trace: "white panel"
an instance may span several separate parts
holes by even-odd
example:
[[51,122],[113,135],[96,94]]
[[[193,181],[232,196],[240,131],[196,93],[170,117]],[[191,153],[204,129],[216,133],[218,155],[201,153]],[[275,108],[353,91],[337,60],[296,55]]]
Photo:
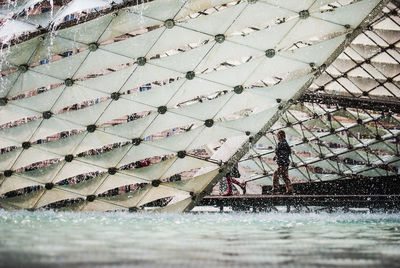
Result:
[[41,197],[44,191],[43,189],[41,190],[35,191],[25,195],[19,196],[12,198],[7,198],[4,202],[3,206],[10,205],[9,209],[14,210],[12,209],[18,208],[27,209],[31,208],[36,204],[37,200]]
[[340,24],[344,25],[349,24],[352,28],[356,28],[366,16],[366,14],[370,13],[377,4],[381,2],[380,0],[363,0],[353,4],[342,7],[341,8],[337,8],[330,12],[316,13],[312,14],[314,17]]
[[232,90],[232,88],[221,84],[209,81],[196,77],[192,80],[187,80],[182,86],[177,94],[172,98],[168,104],[168,106],[174,106],[185,101],[194,99],[199,96],[206,96],[218,91],[228,90]]
[[1,25],[0,30],[0,38],[7,41],[9,37],[21,35],[25,33],[31,32],[36,30],[35,26],[29,23],[27,23],[12,19],[8,19]]
[[288,18],[298,15],[294,12],[266,4],[261,1],[257,1],[256,3],[252,4],[248,4],[247,6],[241,14],[235,21],[232,25],[227,32],[227,34],[231,34],[237,31],[243,30],[249,27],[254,27],[259,29],[263,29],[271,25],[276,24],[279,19],[284,19],[288,22]]
[[191,14],[193,14],[197,12],[206,10],[210,8],[226,4],[232,2],[232,0],[209,0],[205,1],[201,0],[188,0],[175,17],[176,19],[183,18]]
[[[16,149],[11,152],[0,154],[0,170],[6,170],[10,169],[15,160],[21,152],[22,150],[22,148],[18,149]],[[2,141],[3,139],[0,138]],[[18,146],[20,146],[19,144]]]
[[113,135],[111,135],[97,130],[92,133],[88,133],[82,142],[75,151],[76,154],[87,151],[93,149],[98,149],[104,147],[102,146],[110,145],[115,143],[124,142],[128,142],[129,140]]
[[342,158],[348,158],[358,161],[366,161],[366,158],[364,158],[356,151],[350,151],[352,152],[345,153],[340,156]]
[[215,12],[209,15],[203,16],[199,16],[198,18],[186,20],[178,24],[181,26],[190,29],[209,34],[213,36],[219,34],[224,34],[226,30],[230,27],[240,13],[247,5],[245,2],[240,3],[240,4],[223,9]]
[[367,171],[365,171],[359,174],[361,175],[369,177],[373,177],[376,176],[378,177],[383,176],[387,176],[396,175],[392,172],[387,172],[387,171],[376,168],[377,169],[371,169]]
[[184,191],[191,192],[197,194],[201,193],[204,189],[218,173],[218,168],[215,169],[207,173],[187,180],[171,182],[161,184],[163,185],[179,189]]
[[177,152],[181,150],[185,150],[188,145],[196,138],[203,129],[205,127],[201,126],[193,130],[172,136],[167,137],[150,142],[145,142],[150,145],[158,147],[165,148],[165,149]]
[[104,111],[111,101],[112,100],[108,100],[104,101],[86,108],[75,111],[72,111],[60,114],[55,115],[56,118],[63,119],[85,126],[89,125],[94,124],[99,117]]
[[66,185],[56,187],[59,189],[87,196],[93,194],[99,186],[99,185],[103,183],[107,175],[105,174],[100,176],[89,179],[76,184]]
[[320,167],[329,171],[337,172],[337,168],[335,167],[337,167],[336,163],[330,160],[324,160],[313,164],[313,166],[315,166]]
[[59,155],[62,156],[73,153],[75,147],[80,143],[87,133],[85,132],[82,133],[70,136],[66,138],[37,145],[34,145],[34,147],[39,149],[45,151],[51,152]]
[[72,14],[79,13],[86,10],[94,8],[105,8],[110,6],[110,2],[106,0],[75,0],[70,2],[66,5],[62,7],[64,8],[60,10],[53,20],[55,24],[58,24],[64,21],[65,16]]
[[299,78],[282,82],[274,86],[268,87],[258,87],[246,89],[248,92],[261,95],[266,97],[270,97],[271,99],[275,99],[279,98],[283,100],[287,100],[291,98],[304,84],[312,78],[312,74],[308,74],[310,75],[303,76]]
[[264,59],[264,55],[263,57],[253,59],[250,61],[241,65],[218,71],[214,71],[212,72],[199,75],[199,77],[204,79],[209,80],[233,87],[237,85],[242,85],[254,71],[262,61]]
[[272,117],[277,111],[277,107],[274,107],[255,114],[253,114],[248,117],[243,118],[229,121],[221,122],[221,126],[227,127],[228,128],[232,128],[244,132],[249,131],[253,133],[257,133]]
[[[172,112],[191,117],[196,118],[200,120],[206,120],[214,117],[222,108],[235,94],[231,92],[224,95],[214,99],[196,103],[191,105],[183,106],[182,108],[170,110]],[[232,107],[230,108],[236,109],[236,107]]]
[[33,141],[55,135],[55,134],[60,133],[64,131],[81,130],[87,129],[86,128],[76,124],[63,120],[61,120],[55,117],[51,117],[50,119],[44,120],[38,129],[34,134],[31,139],[31,141]]
[[198,120],[176,114],[169,112],[168,112],[164,114],[159,114],[156,118],[151,124],[145,131],[142,135],[143,139],[144,138],[152,134],[154,134],[177,127],[184,126],[186,126],[190,124],[202,124],[203,122]]
[[33,53],[36,50],[37,46],[41,41],[41,36],[34,38],[25,42],[15,45],[9,48],[3,49],[1,54],[0,55],[1,58],[6,60],[1,62],[1,69],[3,70],[7,70],[11,68],[11,65],[17,66],[21,65],[26,64]]
[[277,145],[268,138],[264,136],[262,137],[261,137],[259,141],[258,142],[258,143],[263,145],[266,146],[270,146],[274,147]]
[[[285,128],[286,135],[290,137],[290,136],[295,137],[302,137],[301,130],[298,129],[294,127],[288,127],[290,128]],[[293,144],[297,143],[298,142],[294,141],[293,140]],[[289,143],[292,143],[292,142],[289,141]]]
[[240,165],[247,168],[251,169],[253,171],[261,172],[263,171],[258,164],[259,163],[252,160],[246,160],[248,161],[244,161],[240,162]]
[[369,146],[369,148],[377,150],[379,150],[393,154],[394,152],[395,154],[395,149],[390,147],[384,142],[380,142]]
[[68,57],[62,58],[58,60],[32,68],[33,71],[38,72],[44,74],[50,75],[53,77],[63,80],[73,77],[73,76],[79,67],[88,55],[89,51],[87,50]]
[[96,200],[101,200],[107,202],[108,202],[119,205],[120,206],[129,207],[136,207],[137,204],[150,189],[152,187],[144,187],[124,194],[108,197],[101,197]]
[[107,202],[94,200],[93,202],[86,202],[86,203],[82,208],[80,211],[85,212],[89,212],[98,211],[102,212],[117,211],[123,211],[128,209],[117,205],[113,205],[113,204]]
[[0,136],[11,140],[22,142],[29,140],[31,136],[34,131],[42,121],[41,119],[37,120],[34,120],[28,123],[17,126],[16,127],[8,128],[0,130]]
[[21,74],[11,89],[8,95],[9,96],[13,96],[17,95],[21,93],[28,92],[34,89],[38,89],[38,88],[54,84],[58,84],[63,82],[63,81],[53,77],[32,71],[28,70],[27,72]]
[[107,170],[102,168],[89,165],[80,161],[73,160],[72,162],[67,162],[60,171],[57,175],[53,181],[53,183],[57,183],[65,179],[71,178],[78,175],[85,174],[98,171],[101,172],[106,172]]
[[120,96],[123,98],[132,100],[136,102],[143,103],[156,107],[163,106],[168,103],[172,96],[181,94],[176,94],[177,91],[182,85],[186,80],[184,79],[180,79],[171,83],[161,86],[155,86],[148,90],[131,94]]
[[132,73],[137,67],[136,64],[111,73],[105,75],[99,76],[85,80],[79,80],[74,83],[82,86],[100,91],[107,93],[117,92],[123,85]]
[[154,1],[147,3],[143,5],[138,5],[130,9],[132,10],[141,15],[142,15],[162,21],[164,21],[168,19],[173,19],[174,17],[181,8],[185,2],[173,0],[164,0],[162,1]]
[[32,147],[27,150],[24,150],[18,158],[16,162],[14,163],[13,168],[15,170],[24,167],[26,167],[31,164],[47,160],[60,158],[60,156],[56,154],[39,150],[33,147]]
[[164,174],[177,158],[175,156],[164,161],[159,162],[159,163],[140,168],[136,168],[128,170],[122,170],[118,172],[145,179],[143,180],[146,180],[151,181],[157,179],[159,179],[162,174]]
[[1,185],[0,188],[0,195],[4,194],[8,192],[24,188],[26,187],[40,185],[39,183],[19,176],[18,175],[14,175],[10,177],[5,179]]
[[[184,212],[185,210],[189,205],[192,201],[192,198],[187,198],[173,204],[168,204],[167,206],[155,209],[154,211],[165,213],[169,213]],[[175,200],[171,200],[171,203]]]
[[65,86],[62,85],[62,86],[55,88],[43,93],[35,95],[35,96],[25,98],[12,101],[8,103],[13,103],[19,106],[39,112],[49,111],[53,105],[54,103],[64,90]]
[[118,15],[115,17],[113,19],[99,39],[98,42],[102,43],[103,42],[124,34],[136,31],[147,27],[157,25],[162,23],[159,21],[133,13],[132,9],[123,9],[117,12]]
[[170,69],[176,70],[181,72],[185,72],[194,70],[199,63],[214,45],[216,41],[211,41],[211,42],[189,50],[185,52],[180,52],[177,54],[152,60],[150,62],[155,65],[156,65]]
[[136,88],[143,85],[156,81],[162,81],[167,79],[185,76],[181,73],[164,68],[152,65],[153,64],[147,64],[143,66],[139,66],[129,79],[122,89],[124,91]]
[[210,36],[202,33],[186,29],[182,27],[176,26],[171,29],[166,29],[164,32],[152,48],[148,54],[149,57],[152,57],[156,55],[167,51],[172,49],[176,49],[191,43],[199,43],[205,40],[210,39]]
[[316,11],[320,8],[325,6],[331,3],[337,2],[337,0],[319,0],[315,1],[309,9],[310,12]]
[[157,187],[152,187],[149,191],[144,197],[145,198],[141,199],[137,206],[141,206],[164,197],[177,196],[190,197],[189,193],[168,187],[162,186]]
[[106,28],[109,24],[113,17],[112,14],[108,14],[82,24],[76,25],[76,26],[61,30],[56,33],[58,36],[78,42],[86,44],[89,44],[97,41]]
[[216,141],[223,138],[228,138],[236,136],[244,136],[244,133],[235,130],[229,129],[226,128],[218,125],[219,124],[213,124],[215,125],[210,128],[204,128],[204,130],[196,139],[187,149],[188,150],[195,149],[205,144]]
[[130,149],[131,145],[127,145],[122,147],[118,148],[96,155],[85,156],[79,159],[81,160],[81,161],[106,168],[108,168],[116,166],[121,160],[125,155],[128,150]]
[[103,192],[122,186],[146,182],[149,182],[132,176],[123,175],[125,174],[116,173],[115,175],[109,175],[106,179],[96,191],[96,195],[97,194],[105,193]]
[[[122,147],[113,149],[113,150],[96,155],[91,155],[80,158],[81,161],[87,163],[102,167],[107,168],[113,167],[117,165],[125,155],[128,150],[130,149],[131,145],[130,146],[129,144]],[[80,148],[79,147],[76,151],[77,153],[79,152],[86,151]],[[105,145],[112,144],[112,142],[105,142],[104,141]],[[91,148],[101,148],[101,144],[100,146],[94,146]],[[84,147],[88,147],[90,146],[86,146]],[[86,149],[89,150],[91,149]]]
[[163,27],[158,29],[154,30],[120,41],[112,43],[107,45],[101,46],[101,49],[128,57],[132,58],[145,57],[147,53],[165,29]]
[[153,113],[151,114],[146,116],[140,119],[117,125],[108,127],[103,129],[103,127],[101,130],[108,133],[118,135],[127,138],[136,138],[141,136],[143,132],[154,119],[158,114],[157,113]]
[[261,1],[272,5],[291,10],[298,12],[303,10],[307,10],[315,1],[316,0],[287,0],[283,1],[279,0],[261,0]]
[[52,182],[53,178],[63,166],[66,163],[63,161],[56,163],[48,166],[30,171],[26,171],[18,174],[21,176],[42,183],[47,183]]
[[[82,87],[78,85],[74,85],[70,87],[66,87],[62,95],[61,95],[52,109],[53,112],[57,112],[61,110],[66,107],[70,106],[74,104],[80,104],[86,101],[89,101],[97,99],[109,97],[109,95],[101,92]],[[94,104],[95,107],[98,104]]]
[[297,76],[303,75],[310,72],[311,69],[309,65],[307,64],[292,60],[277,55],[272,58],[265,57],[264,60],[246,81],[245,85],[250,85],[255,82],[261,80],[274,77],[279,77],[283,79],[289,79],[294,78]]
[[196,69],[198,71],[202,71],[208,68],[212,67],[216,67],[220,64],[226,61],[240,61],[247,58],[251,56],[254,57],[258,57],[264,55],[264,52],[245,46],[240,45],[230,42],[226,41],[221,44],[216,44],[199,65]]
[[331,23],[310,17],[305,20],[300,20],[291,30],[287,36],[278,44],[277,50],[286,49],[290,47],[297,42],[301,41],[306,43],[315,42],[319,42],[324,40],[329,39],[333,36],[345,33],[347,30],[344,26]]
[[41,60],[47,59],[51,56],[63,53],[80,49],[87,47],[87,45],[83,43],[75,42],[75,41],[50,34],[45,36],[43,42],[39,43],[37,50],[34,53],[32,57],[29,62],[31,63],[35,63]]
[[240,94],[234,94],[224,107],[218,112],[215,118],[221,118],[238,112],[246,109],[257,110],[262,110],[276,106],[276,100],[272,97],[262,97],[259,95],[253,94],[245,91]]
[[12,104],[8,104],[0,110],[0,125],[2,125],[9,122],[12,122],[29,117],[35,116],[39,116],[41,114],[24,108],[22,108]]
[[226,38],[230,41],[252,47],[262,50],[270,49],[275,47],[288,32],[298,21],[298,19],[294,19],[283,23],[264,29],[257,31],[252,32],[245,35],[233,35]]
[[112,68],[120,65],[128,63],[133,61],[132,59],[127,57],[118,55],[114,53],[111,53],[101,49],[99,49],[90,53],[78,70],[74,77],[75,78],[83,77],[87,75],[92,73],[101,71],[108,68]]
[[121,161],[118,165],[117,167],[120,167],[137,161],[156,156],[160,156],[167,155],[175,153],[167,150],[155,147],[143,143],[138,146],[133,146],[123,159]]
[[[0,98],[6,97],[16,81],[21,73],[22,72],[17,71],[6,75],[4,75],[0,77]],[[1,106],[0,109],[2,109]]]
[[99,124],[110,122],[114,119],[122,118],[122,117],[136,113],[153,111],[156,110],[154,107],[143,104],[130,101],[123,98],[121,98],[116,101],[112,101],[108,107],[107,107],[98,121]]
[[80,198],[84,197],[71,192],[62,190],[55,188],[54,188],[50,190],[46,190],[39,200],[35,206],[37,208],[59,201],[63,200]]
[[280,55],[285,56],[308,63],[314,63],[318,66],[322,65],[328,58],[339,46],[346,39],[346,35],[342,35],[335,38],[331,39],[309,46],[292,50],[288,50],[280,52]]
[[217,170],[219,166],[210,162],[187,156],[186,157],[182,159],[178,158],[167,171],[167,172],[162,175],[161,179],[169,178],[170,176],[181,173],[182,172],[200,168],[205,167],[213,167]]

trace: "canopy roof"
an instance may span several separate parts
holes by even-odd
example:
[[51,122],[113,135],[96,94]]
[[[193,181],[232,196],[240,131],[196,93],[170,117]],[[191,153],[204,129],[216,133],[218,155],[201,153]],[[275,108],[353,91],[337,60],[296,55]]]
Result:
[[[4,19],[0,34],[3,41],[1,54],[0,121],[0,195],[0,206],[10,209],[20,208],[63,207],[76,210],[139,210],[146,206],[165,211],[187,211],[261,138],[292,104],[363,29],[369,25],[387,2],[375,0],[352,1],[306,0],[281,0],[237,1],[225,0],[195,1],[158,0],[142,3],[137,1],[73,0],[69,1],[11,1],[3,4]],[[226,141],[223,150],[213,150],[222,141]]]

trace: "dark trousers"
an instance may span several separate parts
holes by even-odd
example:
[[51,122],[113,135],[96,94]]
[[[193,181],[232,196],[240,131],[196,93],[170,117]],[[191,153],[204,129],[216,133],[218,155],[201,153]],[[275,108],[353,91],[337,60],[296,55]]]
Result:
[[293,191],[293,187],[290,180],[289,181],[288,170],[288,166],[278,166],[273,175],[273,189],[278,189],[279,187],[279,178],[280,178],[284,181],[286,188],[286,192],[290,192]]

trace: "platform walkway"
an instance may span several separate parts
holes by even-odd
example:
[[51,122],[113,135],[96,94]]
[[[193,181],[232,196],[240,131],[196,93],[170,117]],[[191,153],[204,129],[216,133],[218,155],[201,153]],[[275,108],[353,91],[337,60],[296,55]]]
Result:
[[287,210],[290,211],[290,207],[313,206],[318,206],[330,208],[335,208],[340,207],[345,209],[348,208],[362,208],[377,209],[400,210],[400,195],[236,195],[232,196],[205,196],[198,206],[212,206],[219,207],[222,212],[224,207],[231,207],[235,210],[249,210],[258,211],[270,208],[276,206],[287,206]]

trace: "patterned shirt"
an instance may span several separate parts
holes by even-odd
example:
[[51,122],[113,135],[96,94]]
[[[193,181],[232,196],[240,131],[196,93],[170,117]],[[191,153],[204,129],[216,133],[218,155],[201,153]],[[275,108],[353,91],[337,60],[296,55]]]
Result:
[[290,147],[285,139],[284,139],[280,141],[279,141],[277,146],[275,150],[276,157],[276,161],[279,167],[280,166],[289,166],[290,162],[289,155],[290,157],[291,151]]

